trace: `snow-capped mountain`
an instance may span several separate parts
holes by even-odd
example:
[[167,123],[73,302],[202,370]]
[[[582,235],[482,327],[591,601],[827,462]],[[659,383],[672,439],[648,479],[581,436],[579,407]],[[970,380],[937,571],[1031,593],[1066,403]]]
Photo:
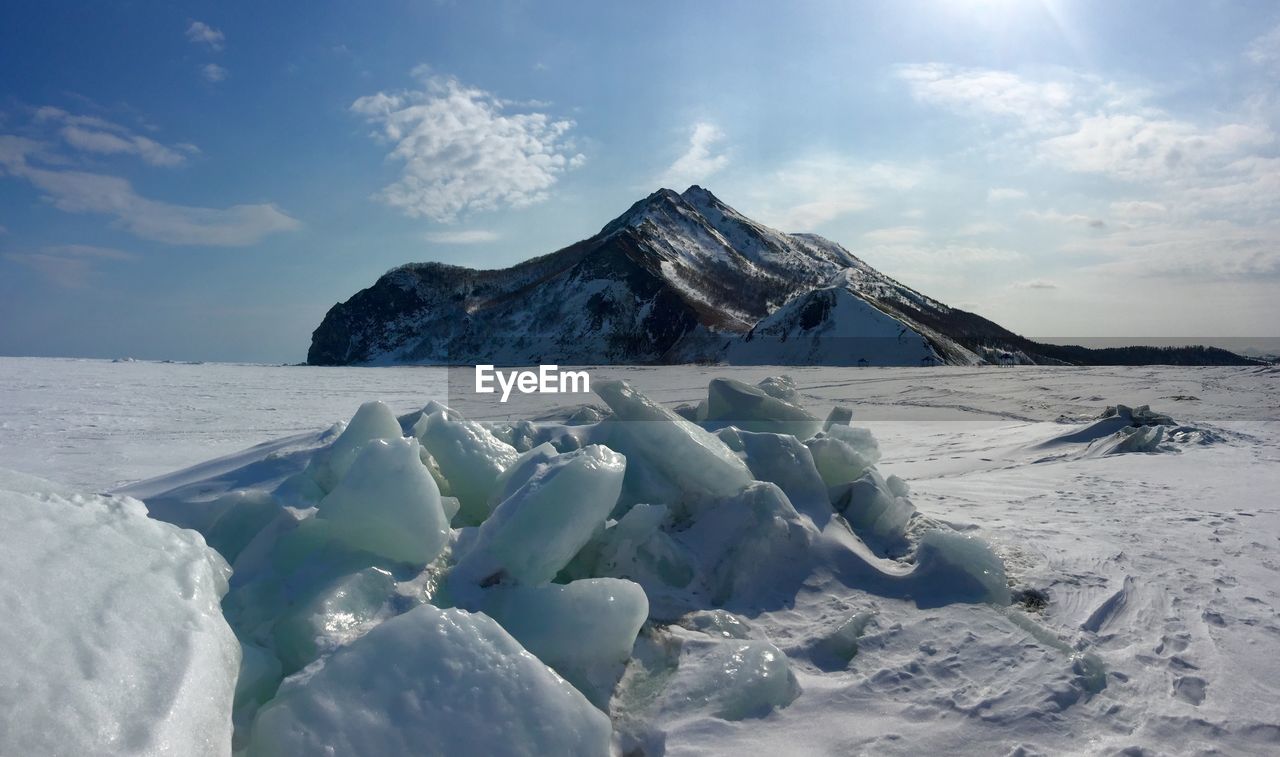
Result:
[[813,234],[786,234],[754,222],[696,184],[682,193],[663,188],[636,203],[592,237],[558,251],[502,270],[477,270],[437,263],[408,264],[394,269],[344,303],[333,306],[314,333],[307,361],[311,364],[387,364],[548,363],[585,364],[723,361],[759,364],[900,365],[995,362],[1089,362],[1087,351],[1033,343],[977,315],[946,306],[880,273],[836,243]]

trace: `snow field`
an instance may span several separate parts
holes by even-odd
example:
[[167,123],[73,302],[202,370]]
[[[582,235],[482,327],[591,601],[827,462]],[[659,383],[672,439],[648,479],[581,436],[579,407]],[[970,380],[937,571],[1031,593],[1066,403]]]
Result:
[[[1259,494],[1276,488],[1274,431],[1266,425],[1214,422],[1229,407],[1247,408],[1270,390],[1236,371],[1234,394],[1207,386],[1226,371],[1203,371],[1205,386],[1189,391],[1172,378],[1145,395],[1140,370],[1099,381],[1099,372],[1008,373],[1054,386],[992,401],[954,370],[916,386],[885,371],[829,388],[812,379],[764,381],[759,392],[791,406],[773,414],[747,383],[721,387],[744,404],[710,414],[665,409],[676,402],[712,403],[675,384],[658,384],[660,402],[625,385],[605,386],[606,407],[531,422],[507,415],[472,421],[439,404],[398,418],[386,407],[324,432],[303,434],[131,488],[153,515],[199,531],[236,570],[218,614],[219,587],[206,596],[194,627],[230,625],[240,643],[240,664],[203,657],[187,671],[222,694],[155,721],[124,709],[132,732],[169,732],[186,753],[225,753],[233,687],[236,748],[253,753],[312,753],[325,744],[349,753],[485,750],[490,753],[641,751],[646,754],[789,753],[1111,753],[1120,751],[1260,753],[1280,735],[1276,707],[1276,514]],[[806,424],[856,397],[852,419],[883,406],[1002,415],[997,434],[915,422],[857,430],[840,411],[806,439],[758,424]],[[1160,395],[1205,396],[1190,425],[1120,406],[1096,419],[1101,392],[1188,415]],[[36,500],[56,533],[78,512],[52,507],[78,495],[13,476],[8,487]],[[561,546],[544,566],[522,556],[521,531]],[[455,490],[478,480],[479,524],[465,524]],[[3,586],[27,597],[42,577],[5,569]],[[470,430],[439,440],[419,433],[430,416]],[[84,558],[78,544],[63,574],[114,574]],[[188,746],[212,717],[224,738],[209,750]],[[65,695],[75,677],[43,664],[67,708],[83,706]],[[1057,425],[1024,421],[1045,401],[1068,418]],[[340,475],[312,475],[345,448],[355,452]],[[563,477],[592,498],[540,496]],[[134,598],[136,617],[153,616],[165,591]],[[78,580],[70,590],[87,606],[105,590]],[[347,491],[346,523],[323,515]],[[456,660],[475,675],[456,681],[443,660]],[[118,509],[126,498],[78,498]],[[52,603],[36,620],[58,626]],[[498,721],[510,737],[486,742]],[[442,457],[469,461],[446,472]],[[473,701],[439,692],[480,692]]]

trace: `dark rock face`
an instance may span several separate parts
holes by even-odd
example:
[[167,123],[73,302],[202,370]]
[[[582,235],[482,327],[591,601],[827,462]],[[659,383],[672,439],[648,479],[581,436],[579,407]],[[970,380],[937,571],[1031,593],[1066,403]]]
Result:
[[[476,270],[437,263],[406,264],[390,271],[346,301],[333,306],[313,334],[307,362],[313,365],[388,364],[648,364],[722,360],[760,322],[794,297],[832,288],[844,289],[866,304],[856,324],[826,322],[837,317],[828,297],[813,298],[800,315],[801,329],[821,333],[863,328],[923,341],[929,353],[946,363],[1013,362],[1087,363],[1097,351],[1036,344],[976,315],[945,306],[880,273],[837,244],[816,235],[780,233],[745,217],[696,185],[681,194],[664,188],[641,200],[591,238],[502,270]],[[920,364],[918,355],[905,363],[888,350],[871,364]],[[1246,359],[1233,355],[1196,353],[1194,360]],[[852,364],[839,353],[832,364]],[[777,362],[801,359],[780,353]],[[1139,354],[1130,352],[1115,357],[1134,360]]]

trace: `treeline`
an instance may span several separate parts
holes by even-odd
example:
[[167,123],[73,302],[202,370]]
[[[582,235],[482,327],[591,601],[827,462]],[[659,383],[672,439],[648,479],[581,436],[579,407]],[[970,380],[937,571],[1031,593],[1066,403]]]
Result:
[[1162,347],[1150,346],[1132,346],[1108,348],[1089,348],[1073,345],[1054,345],[1031,342],[1034,351],[1040,354],[1077,365],[1105,366],[1112,365],[1242,366],[1263,364],[1259,361],[1245,357],[1221,348],[1201,346]]
[[1016,336],[1012,338],[983,338],[962,340],[965,346],[976,351],[1020,353],[1037,364],[1056,363],[1081,366],[1130,366],[1153,365],[1188,366],[1240,366],[1263,365],[1264,361],[1243,356],[1220,348],[1205,346],[1192,346],[1164,347],[1139,345],[1108,348],[1090,348],[1077,345],[1062,345],[1042,343]]

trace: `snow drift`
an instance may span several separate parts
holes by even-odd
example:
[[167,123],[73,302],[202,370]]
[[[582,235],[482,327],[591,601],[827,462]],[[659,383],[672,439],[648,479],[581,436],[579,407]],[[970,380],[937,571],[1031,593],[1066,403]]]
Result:
[[228,565],[196,534],[147,517],[143,504],[130,498],[81,495],[51,483],[0,471],[0,608],[4,608],[0,643],[0,755],[148,754],[184,755],[225,755],[230,751],[232,703],[241,651],[218,606],[227,587]]

